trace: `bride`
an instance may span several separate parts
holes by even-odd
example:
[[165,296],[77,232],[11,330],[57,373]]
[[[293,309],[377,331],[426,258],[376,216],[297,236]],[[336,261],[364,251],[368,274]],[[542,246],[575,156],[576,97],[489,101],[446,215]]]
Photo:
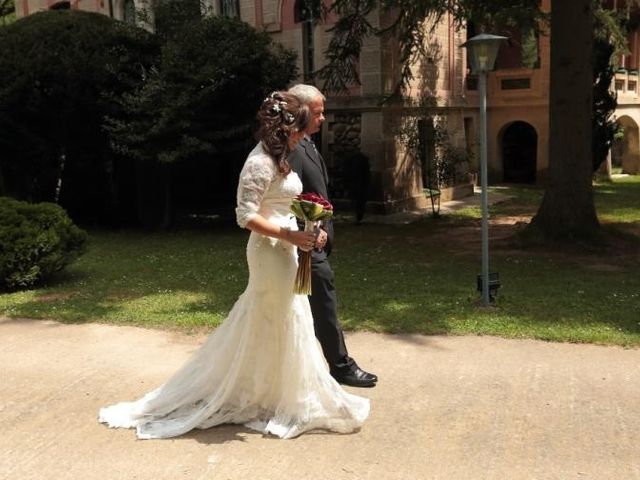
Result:
[[290,439],[312,429],[325,429],[346,434],[359,429],[369,413],[369,400],[347,393],[331,376],[315,336],[313,322],[307,296],[292,294],[297,265],[296,247],[306,250],[313,248],[315,240],[313,233],[298,231],[295,219],[289,212],[291,200],[303,190],[300,179],[289,167],[286,157],[302,137],[310,117],[308,109],[293,96],[284,92],[273,92],[263,103],[258,113],[259,127],[257,145],[249,155],[240,174],[236,212],[238,224],[252,231],[247,246],[249,280],[246,289],[240,296],[222,325],[215,330],[195,354],[165,383],[136,401],[120,403],[99,410],[99,421],[112,427],[135,428],[140,439],[176,437],[195,428],[204,429],[226,423],[243,424],[248,428]]

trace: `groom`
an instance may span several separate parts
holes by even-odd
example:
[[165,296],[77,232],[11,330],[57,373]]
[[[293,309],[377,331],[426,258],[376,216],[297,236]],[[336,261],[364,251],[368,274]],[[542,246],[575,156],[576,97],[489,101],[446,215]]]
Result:
[[[314,321],[315,333],[321,345],[325,357],[329,365],[331,374],[339,383],[356,387],[371,387],[376,386],[377,376],[362,370],[348,354],[342,329],[337,317],[337,302],[333,273],[328,258],[330,254],[333,240],[333,223],[329,220],[324,223],[312,255],[312,294],[309,299]],[[320,131],[321,125],[324,120],[324,96],[315,86],[299,84],[289,89],[289,93],[297,97],[301,102],[309,107],[311,118],[304,137],[298,144],[288,160],[291,167],[299,176],[303,185],[303,192],[314,192],[328,199],[328,176],[326,167],[310,136]]]

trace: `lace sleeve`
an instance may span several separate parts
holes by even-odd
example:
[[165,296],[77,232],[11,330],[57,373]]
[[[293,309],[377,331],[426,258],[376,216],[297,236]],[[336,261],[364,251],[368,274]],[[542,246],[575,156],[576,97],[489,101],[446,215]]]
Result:
[[259,154],[255,155],[250,155],[247,159],[240,174],[237,192],[237,196],[236,219],[239,226],[245,228],[247,224],[253,217],[257,215],[263,198],[271,183],[276,173],[275,165],[269,156],[265,154]]

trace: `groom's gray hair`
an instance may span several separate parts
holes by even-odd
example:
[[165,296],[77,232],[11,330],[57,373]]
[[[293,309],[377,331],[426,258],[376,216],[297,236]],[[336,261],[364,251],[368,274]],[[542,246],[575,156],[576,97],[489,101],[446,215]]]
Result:
[[320,99],[326,102],[326,98],[319,89],[312,85],[304,84],[296,84],[288,90],[288,93],[293,95],[299,99],[303,104],[309,104],[315,100]]

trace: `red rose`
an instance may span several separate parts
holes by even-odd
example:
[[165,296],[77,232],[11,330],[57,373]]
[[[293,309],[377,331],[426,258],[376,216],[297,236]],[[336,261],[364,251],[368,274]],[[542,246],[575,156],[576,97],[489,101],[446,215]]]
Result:
[[314,192],[308,192],[300,194],[297,198],[300,200],[303,200],[319,204],[326,210],[333,210],[333,206],[328,200]]

